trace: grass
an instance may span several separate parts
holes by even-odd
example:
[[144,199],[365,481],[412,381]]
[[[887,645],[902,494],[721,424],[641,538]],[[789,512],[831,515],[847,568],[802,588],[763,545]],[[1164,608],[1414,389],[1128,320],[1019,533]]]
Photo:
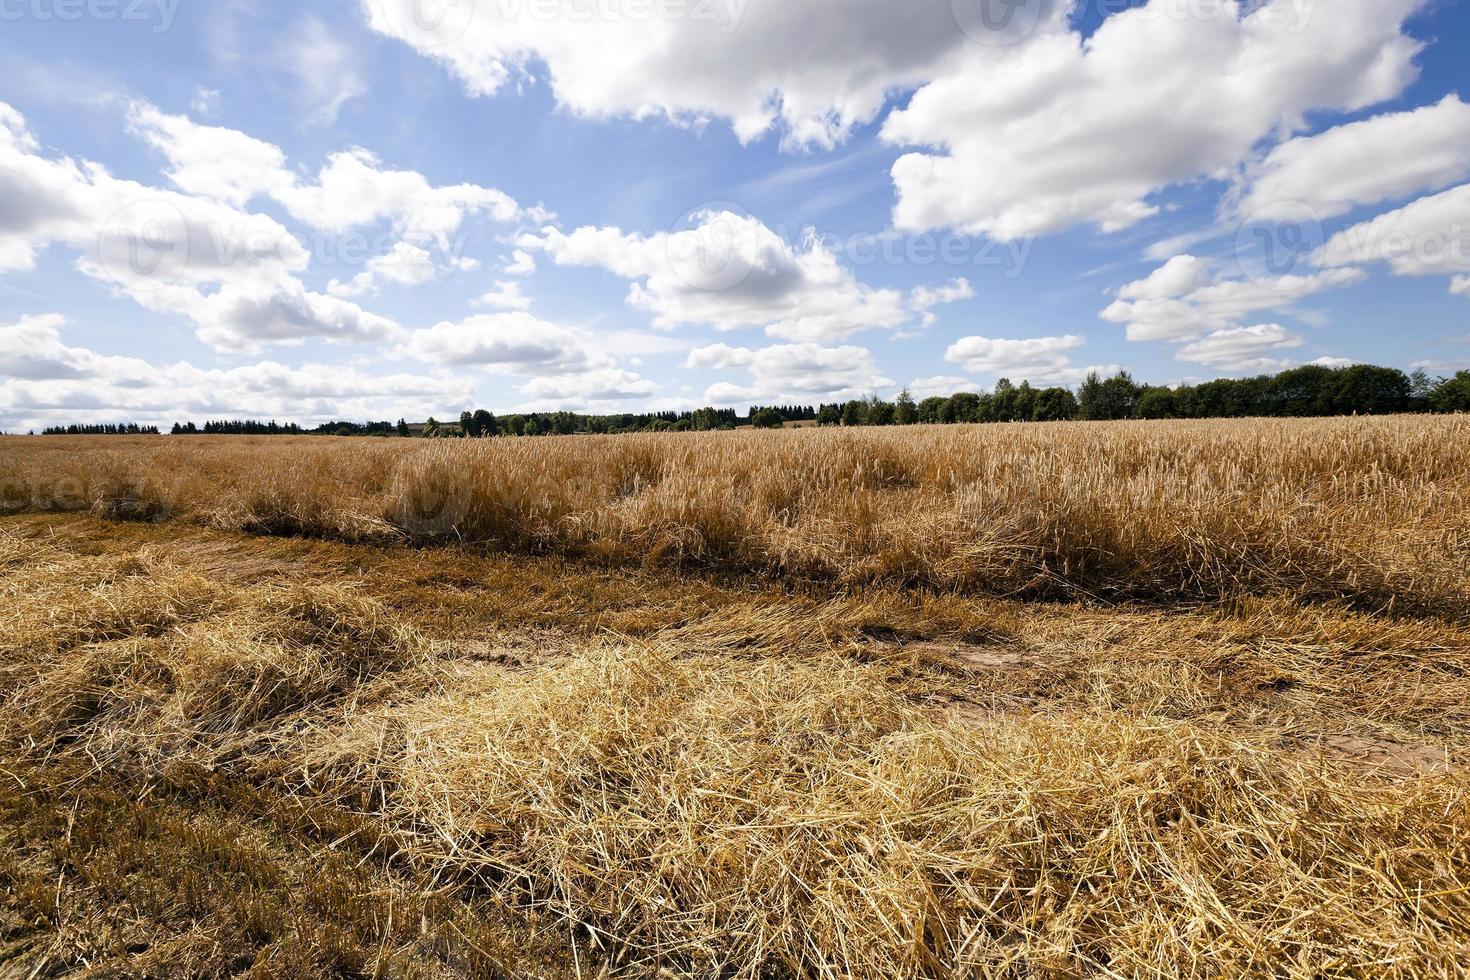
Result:
[[9,440],[0,459],[0,497],[15,511],[87,510],[119,519],[175,520],[260,534],[328,537],[349,541],[469,543],[516,553],[554,553],[649,566],[730,569],[852,585],[909,584],[946,591],[1027,597],[1215,601],[1238,594],[1288,592],[1303,599],[1345,601],[1367,608],[1449,615],[1470,607],[1463,514],[1470,505],[1470,422],[1460,417],[1032,425],[435,442],[289,439]]
[[1446,976],[1470,970],[1470,630],[1466,615],[1464,422],[1398,419],[1300,423],[1025,427],[448,444],[233,440],[14,442],[0,544],[0,974],[619,977]]

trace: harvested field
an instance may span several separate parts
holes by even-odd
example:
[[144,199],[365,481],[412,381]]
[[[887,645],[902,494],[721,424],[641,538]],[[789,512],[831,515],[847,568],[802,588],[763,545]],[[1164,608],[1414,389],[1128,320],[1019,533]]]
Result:
[[216,439],[3,440],[0,448],[0,833],[0,974],[615,977],[1451,976],[1470,967],[1470,423],[1458,418],[1292,422],[1010,426],[461,442]]

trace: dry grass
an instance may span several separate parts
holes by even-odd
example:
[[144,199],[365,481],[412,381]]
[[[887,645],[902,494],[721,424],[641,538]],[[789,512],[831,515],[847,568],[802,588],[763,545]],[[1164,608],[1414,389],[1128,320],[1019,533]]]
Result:
[[1470,422],[1460,417],[1378,419],[1034,425],[441,442],[233,439],[9,440],[0,456],[0,498],[21,510],[80,510],[126,519],[184,519],[220,528],[359,541],[471,542],[512,552],[561,553],[667,566],[695,564],[854,584],[903,583],[992,595],[1195,599],[1280,592],[1372,608],[1456,615],[1470,606],[1465,512],[1470,508]]
[[964,429],[452,444],[232,440],[68,443],[32,440],[4,460],[19,512],[0,524],[0,975],[688,977],[1445,976],[1470,972],[1470,617],[1465,616],[1466,425],[1453,419],[1362,422]]
[[356,758],[342,779],[373,770],[396,784],[395,817],[423,827],[429,853],[448,867],[474,872],[576,922],[622,962],[671,963],[696,976],[799,975],[897,977],[1066,972],[1084,967],[1131,976],[1240,976],[1255,967],[1304,975],[1449,972],[1469,965],[1470,814],[1462,775],[1389,787],[1353,772],[1193,726],[1108,713],[991,721],[976,728],[931,717],[866,670],[832,662],[747,664],[675,657],[666,651],[613,648],[514,678],[487,678],[394,710],[379,722],[397,727],[392,752]]

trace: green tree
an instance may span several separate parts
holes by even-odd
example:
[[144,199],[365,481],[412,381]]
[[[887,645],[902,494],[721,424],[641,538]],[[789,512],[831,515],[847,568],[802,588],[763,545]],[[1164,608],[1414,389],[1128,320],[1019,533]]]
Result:
[[919,424],[937,424],[943,421],[941,417],[949,400],[942,396],[932,396],[922,400],[919,404],[917,413]]
[[1154,420],[1179,418],[1179,406],[1177,397],[1171,389],[1163,387],[1146,387],[1140,395],[1135,406],[1135,414],[1137,418]]
[[866,403],[855,400],[846,403],[842,409],[841,420],[843,427],[863,426],[866,422]]
[[459,415],[459,428],[462,434],[468,438],[472,438],[477,437],[479,433],[478,426],[475,420],[474,414],[470,411],[466,410]]
[[896,409],[894,405],[873,397],[867,402],[864,423],[871,426],[893,426],[896,422]]
[[918,409],[909,390],[905,388],[898,394],[894,408],[894,420],[896,425],[912,425],[918,421]]
[[977,394],[970,392],[959,392],[950,397],[947,413],[951,417],[947,420],[957,423],[971,423],[979,421],[979,417],[981,401]]
[[1426,405],[1437,384],[1422,367],[1413,371],[1410,375],[1410,398],[1421,405]]
[[1410,406],[1411,380],[1400,370],[1366,365],[1356,365],[1334,373],[1331,402],[1334,413],[1342,415],[1359,414],[1386,414],[1406,411]]
[[1470,412],[1470,370],[1458,372],[1453,378],[1440,380],[1429,395],[1429,405],[1433,411],[1443,413]]
[[1082,388],[1081,406],[1083,418],[1090,421],[1127,419],[1132,417],[1139,390],[1128,372],[1124,371],[1104,381],[1099,379],[1095,371],[1089,374]]
[[784,418],[780,412],[771,408],[763,408],[751,414],[751,424],[758,429],[779,429],[784,427]]
[[1330,413],[1330,400],[1335,372],[1331,368],[1320,365],[1306,365],[1277,374],[1269,384],[1267,398],[1273,415],[1285,417],[1308,417]]
[[1051,387],[1038,392],[1035,399],[1031,417],[1033,421],[1042,422],[1073,420],[1077,417],[1079,409],[1077,398],[1069,389],[1058,387]]
[[483,409],[473,412],[473,422],[475,427],[474,436],[479,437],[491,437],[499,435],[500,430],[496,417],[489,411]]

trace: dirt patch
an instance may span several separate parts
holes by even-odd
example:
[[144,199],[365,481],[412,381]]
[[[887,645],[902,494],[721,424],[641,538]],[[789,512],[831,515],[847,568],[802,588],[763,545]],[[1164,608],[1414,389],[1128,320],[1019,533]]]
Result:
[[1293,744],[1308,752],[1318,753],[1332,760],[1350,760],[1387,774],[1398,776],[1411,776],[1451,772],[1455,767],[1444,749],[1428,745],[1397,742],[1354,733],[1324,733],[1313,735],[1294,736],[1286,741]]

